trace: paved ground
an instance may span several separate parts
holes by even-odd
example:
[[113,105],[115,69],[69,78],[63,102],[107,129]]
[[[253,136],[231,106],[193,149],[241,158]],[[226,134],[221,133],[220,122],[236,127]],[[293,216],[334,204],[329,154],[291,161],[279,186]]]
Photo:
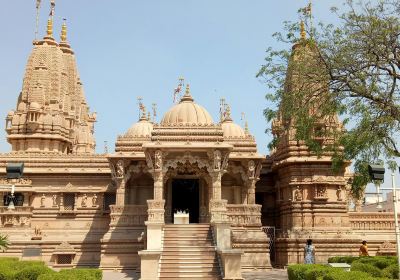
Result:
[[[283,269],[273,269],[273,270],[265,272],[257,272],[259,271],[251,272],[247,272],[243,273],[243,278],[246,280],[266,280],[264,279],[273,280],[287,280],[287,271]],[[103,272],[103,280],[136,280],[139,278],[134,273],[130,272],[125,273],[121,272]]]

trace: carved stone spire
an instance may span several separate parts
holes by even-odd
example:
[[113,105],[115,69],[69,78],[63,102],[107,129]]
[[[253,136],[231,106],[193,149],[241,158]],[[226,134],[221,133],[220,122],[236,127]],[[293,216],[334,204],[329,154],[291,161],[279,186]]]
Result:
[[[59,44],[53,39],[53,23],[51,13],[47,25],[47,34],[43,40],[34,42],[34,46],[27,63],[21,92],[18,98],[17,107],[13,114],[7,115],[7,125],[6,130],[8,135],[7,140],[12,146],[12,151],[16,152],[37,153],[51,153],[66,154],[70,153],[83,154],[89,154],[94,153],[95,143],[93,134],[96,117],[95,113],[89,113],[89,109],[84,96],[82,84],[78,74],[75,57],[66,40],[66,24],[63,25],[61,38],[63,41]],[[55,9],[52,4],[52,11]]]

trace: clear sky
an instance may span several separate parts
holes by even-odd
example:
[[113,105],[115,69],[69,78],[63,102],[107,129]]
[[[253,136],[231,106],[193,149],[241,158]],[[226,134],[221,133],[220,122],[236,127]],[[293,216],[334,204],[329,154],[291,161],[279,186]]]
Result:
[[[298,20],[297,9],[307,5],[308,0],[284,0],[280,1],[260,0],[255,1],[233,0],[171,0],[145,1],[119,0],[115,1],[99,0],[56,0],[54,33],[58,41],[62,19],[67,17],[68,39],[75,53],[87,100],[91,110],[97,112],[98,120],[95,126],[95,134],[98,152],[104,152],[104,141],[108,141],[109,148],[113,151],[115,138],[126,131],[138,118],[137,96],[142,96],[147,109],[154,102],[158,104],[158,121],[173,103],[173,91],[181,75],[191,86],[191,91],[195,101],[206,108],[217,122],[220,97],[224,97],[231,106],[234,120],[242,125],[241,112],[246,113],[251,133],[255,135],[260,152],[266,154],[270,136],[264,132],[268,125],[263,116],[263,110],[267,105],[264,97],[267,89],[255,76],[263,61],[266,47],[277,45],[271,35],[281,29],[284,20]],[[4,119],[8,111],[15,108],[18,94],[21,90],[26,60],[32,48],[35,25],[35,0],[3,1],[0,11],[0,24],[2,40],[0,47],[0,117]],[[343,1],[316,1],[314,12],[316,19],[330,16],[329,7]],[[42,0],[39,28],[39,38],[44,36],[49,9],[49,0]],[[4,122],[2,122],[0,132],[0,152],[10,151],[10,146],[5,139]]]
[[[158,122],[172,104],[173,92],[180,75],[191,85],[191,91],[195,101],[206,108],[217,122],[220,100],[223,96],[231,106],[233,119],[241,125],[241,112],[245,112],[249,123],[250,132],[255,136],[261,153],[268,154],[267,145],[271,137],[264,132],[268,125],[263,116],[263,110],[267,105],[265,98],[266,86],[255,76],[263,62],[265,51],[268,46],[279,47],[272,37],[273,33],[281,30],[285,20],[298,21],[297,9],[307,5],[308,0],[148,0],[144,1],[130,0],[56,0],[55,22],[54,33],[58,40],[63,18],[67,18],[68,30],[68,39],[75,53],[88,104],[92,110],[97,112],[98,120],[95,126],[97,152],[104,152],[104,141],[108,141],[109,150],[113,151],[116,135],[123,134],[138,118],[137,96],[142,96],[147,109],[154,102],[158,104]],[[6,116],[8,111],[15,108],[18,94],[21,89],[26,61],[32,47],[35,25],[35,0],[2,1],[0,12],[0,32],[1,36],[0,53],[0,117],[4,120],[0,124],[0,152],[10,151],[4,130]],[[344,0],[314,0],[313,13],[316,21],[322,20],[330,22],[336,21],[328,8],[341,5]],[[40,38],[44,35],[49,9],[49,0],[42,0],[39,30]]]

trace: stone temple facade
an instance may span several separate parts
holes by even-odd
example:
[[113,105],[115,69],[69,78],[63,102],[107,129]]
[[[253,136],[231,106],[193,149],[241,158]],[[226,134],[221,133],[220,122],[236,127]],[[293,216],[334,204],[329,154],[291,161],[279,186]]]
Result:
[[[272,264],[280,266],[303,261],[303,249],[306,239],[312,238],[316,246],[316,258],[318,262],[326,261],[329,256],[357,254],[361,239],[369,239],[371,254],[393,252],[393,220],[389,213],[358,213],[349,211],[348,183],[352,176],[347,167],[336,173],[332,172],[330,155],[314,156],[302,142],[295,139],[291,121],[279,115],[273,123],[273,133],[279,136],[280,141],[270,155],[264,156],[259,153],[253,136],[231,119],[229,107],[220,121],[214,121],[206,109],[196,103],[188,86],[179,102],[167,111],[159,123],[152,122],[142,107],[141,118],[116,140],[115,153],[96,155],[94,135],[95,114],[89,112],[76,65],[74,53],[67,40],[66,25],[62,27],[61,42],[53,39],[52,20],[48,21],[46,37],[35,42],[27,64],[21,92],[18,97],[16,108],[6,116],[7,139],[11,146],[11,152],[0,155],[0,185],[5,186],[15,185],[15,196],[11,198],[9,190],[1,188],[0,232],[9,236],[12,245],[3,255],[16,256],[25,259],[40,259],[55,267],[90,266],[111,270],[135,270],[141,273],[141,279],[175,278],[179,274],[214,279],[240,279],[241,271],[270,269]],[[210,271],[180,271],[168,266],[168,259],[177,262],[184,256],[202,263],[211,251]],[[6,179],[5,166],[12,162],[25,162],[24,179]],[[336,116],[322,116],[315,129],[343,129]],[[178,211],[189,212],[189,225],[174,225],[174,214]],[[312,50],[304,40],[293,46],[293,60],[299,59],[298,53]],[[288,65],[288,94],[295,83],[296,75]],[[197,245],[202,253],[197,260],[190,252]],[[334,139],[321,138],[322,143],[331,143]],[[14,211],[8,207],[12,198],[15,205]]]

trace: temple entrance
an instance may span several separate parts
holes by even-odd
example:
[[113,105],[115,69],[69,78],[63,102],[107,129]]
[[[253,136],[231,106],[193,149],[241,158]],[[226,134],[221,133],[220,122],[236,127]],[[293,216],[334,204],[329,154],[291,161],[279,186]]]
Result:
[[172,214],[178,210],[183,211],[189,211],[189,223],[199,223],[199,179],[172,179]]

